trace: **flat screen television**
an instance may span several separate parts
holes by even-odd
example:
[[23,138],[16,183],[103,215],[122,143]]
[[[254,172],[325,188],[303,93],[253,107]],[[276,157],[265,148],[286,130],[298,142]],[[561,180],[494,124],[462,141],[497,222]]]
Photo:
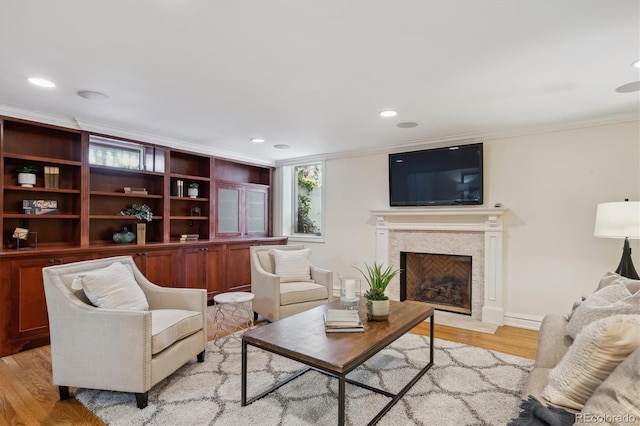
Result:
[[471,144],[424,150],[389,154],[389,190],[390,206],[431,206],[454,205],[481,205],[483,201],[483,143]]

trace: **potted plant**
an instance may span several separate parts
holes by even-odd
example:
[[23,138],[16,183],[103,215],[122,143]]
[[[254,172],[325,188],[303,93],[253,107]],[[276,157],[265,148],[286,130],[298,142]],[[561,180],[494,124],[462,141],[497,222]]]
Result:
[[[140,220],[144,220],[148,222],[152,221],[153,214],[149,206],[145,204],[133,204],[131,208],[121,211],[120,215],[126,216],[130,216],[135,217]],[[137,232],[136,235],[137,244],[145,244],[146,238],[146,223],[138,223],[136,229]],[[118,242],[116,239],[116,234],[114,234],[114,240]],[[122,232],[126,232],[126,229]]]
[[16,171],[18,174],[18,183],[23,187],[33,187],[36,182],[36,176],[37,168],[32,165],[26,165],[18,168]]
[[392,265],[385,268],[381,265],[374,262],[373,266],[369,266],[365,262],[366,272],[356,267],[367,281],[369,288],[365,293],[367,316],[367,320],[378,321],[387,320],[389,312],[389,298],[385,293],[386,289],[390,282],[400,271],[392,268]]
[[188,187],[188,195],[190,198],[194,198],[198,197],[198,190],[199,184],[197,183],[190,183]]

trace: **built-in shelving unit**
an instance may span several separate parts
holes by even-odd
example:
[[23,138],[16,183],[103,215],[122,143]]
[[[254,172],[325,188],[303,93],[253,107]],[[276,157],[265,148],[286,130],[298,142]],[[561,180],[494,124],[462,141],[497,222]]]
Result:
[[[119,255],[132,256],[140,270],[150,281],[163,286],[205,288],[210,301],[220,292],[250,290],[249,248],[253,245],[286,244],[286,238],[272,237],[270,196],[273,168],[243,163],[175,149],[43,124],[15,118],[0,116],[0,234],[2,238],[0,249],[0,296],[0,311],[0,357],[49,342],[48,321],[42,277],[42,267]],[[119,214],[134,204],[147,204],[153,213],[153,219],[146,224],[145,244],[116,244],[112,236],[126,227],[135,233],[139,219]],[[109,164],[101,155],[118,151],[118,143],[121,150],[137,155],[135,169],[119,168],[97,164]],[[24,214],[22,200],[48,200],[57,202],[57,211],[50,214]],[[35,187],[24,187],[19,184],[16,170],[27,165],[37,168]],[[234,214],[226,219],[237,226],[235,232],[219,232],[219,214]],[[28,229],[38,240],[18,243],[13,236],[16,228]],[[45,185],[44,168],[55,167],[58,171],[58,185]],[[232,206],[220,205],[219,191],[230,190],[234,200]],[[179,242],[182,234],[198,234],[198,241]],[[188,197],[189,184],[198,184],[198,196]],[[180,180],[184,184],[182,194],[178,194],[176,184]]]

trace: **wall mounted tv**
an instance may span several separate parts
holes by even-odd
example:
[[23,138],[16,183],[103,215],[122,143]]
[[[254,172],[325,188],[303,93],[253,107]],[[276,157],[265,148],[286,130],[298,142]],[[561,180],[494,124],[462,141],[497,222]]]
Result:
[[390,206],[482,205],[483,201],[483,143],[471,144],[400,153],[389,154],[389,184]]

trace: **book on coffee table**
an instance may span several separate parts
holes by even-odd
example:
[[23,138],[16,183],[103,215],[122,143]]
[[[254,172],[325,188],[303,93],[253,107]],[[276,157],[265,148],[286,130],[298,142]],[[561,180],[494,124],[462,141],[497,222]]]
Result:
[[324,317],[325,325],[325,332],[364,332],[364,327],[361,321],[357,310],[349,310],[329,309]]

